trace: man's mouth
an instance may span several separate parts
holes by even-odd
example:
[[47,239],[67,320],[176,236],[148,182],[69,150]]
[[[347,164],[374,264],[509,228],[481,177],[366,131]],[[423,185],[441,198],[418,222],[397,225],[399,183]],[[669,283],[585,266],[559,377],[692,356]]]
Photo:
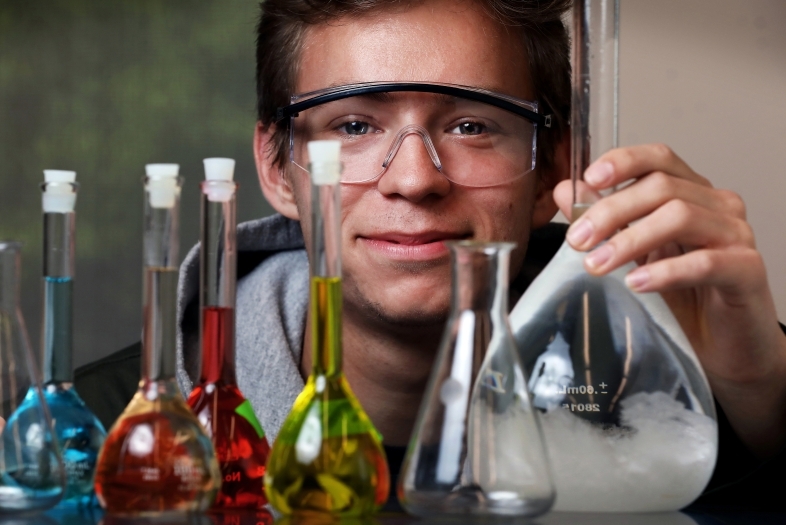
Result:
[[444,243],[448,241],[460,240],[469,238],[471,234],[463,232],[439,231],[434,230],[415,233],[407,232],[382,232],[358,236],[358,241],[373,251],[395,260],[402,261],[427,261],[448,256],[448,250]]

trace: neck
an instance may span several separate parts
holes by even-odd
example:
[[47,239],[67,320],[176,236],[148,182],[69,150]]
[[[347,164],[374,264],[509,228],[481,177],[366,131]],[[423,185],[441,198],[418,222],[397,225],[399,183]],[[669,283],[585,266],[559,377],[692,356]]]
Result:
[[213,306],[209,306],[202,309],[202,360],[201,383],[221,383],[225,385],[236,385],[235,354],[235,313],[234,308]]
[[[375,426],[383,436],[386,445],[403,446],[407,444],[417,416],[422,396],[425,390],[444,326],[442,322],[431,326],[404,327],[400,326],[388,326],[370,322],[365,313],[352,309],[345,301],[342,336],[343,340],[343,372],[352,389]],[[315,368],[310,350],[312,343],[312,318],[308,316],[300,369],[305,378]]]

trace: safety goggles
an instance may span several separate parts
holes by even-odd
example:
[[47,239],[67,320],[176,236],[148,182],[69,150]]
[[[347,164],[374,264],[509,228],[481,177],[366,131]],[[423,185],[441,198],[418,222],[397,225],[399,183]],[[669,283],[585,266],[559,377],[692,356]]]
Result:
[[342,184],[364,184],[374,182],[388,169],[405,148],[424,148],[435,168],[453,183],[471,187],[489,187],[508,183],[533,171],[536,163],[538,126],[551,127],[551,115],[539,115],[537,102],[531,102],[477,88],[447,84],[404,82],[374,82],[339,86],[292,96],[291,104],[277,110],[277,122],[289,121],[290,162],[306,171],[308,164],[306,143],[313,140],[337,140],[341,141]]

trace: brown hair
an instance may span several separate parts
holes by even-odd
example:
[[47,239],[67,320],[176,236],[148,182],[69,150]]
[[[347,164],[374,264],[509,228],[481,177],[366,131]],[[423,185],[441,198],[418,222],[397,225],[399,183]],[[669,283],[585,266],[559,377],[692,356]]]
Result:
[[[570,108],[570,71],[568,35],[561,18],[571,5],[572,0],[477,0],[490,16],[504,25],[520,29],[529,58],[529,69],[541,114],[553,114],[552,128],[540,128],[538,139],[538,166],[547,170],[551,167],[556,144],[566,130]],[[324,23],[345,16],[361,16],[365,13],[403,4],[402,0],[265,0],[261,5],[262,11],[257,30],[256,69],[258,119],[266,129],[274,122],[277,108],[287,105],[294,90],[302,40],[307,26]],[[270,154],[275,154],[277,165],[285,165],[288,148],[288,136],[285,126],[278,126],[275,132]]]

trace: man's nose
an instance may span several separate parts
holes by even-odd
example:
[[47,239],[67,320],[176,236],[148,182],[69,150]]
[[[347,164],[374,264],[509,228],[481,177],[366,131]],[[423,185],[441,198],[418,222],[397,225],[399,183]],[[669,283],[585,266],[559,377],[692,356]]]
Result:
[[419,202],[431,195],[444,196],[450,191],[451,183],[441,172],[441,160],[427,132],[419,126],[408,126],[398,134],[386,156],[383,162],[384,172],[378,182],[378,192],[388,196],[397,194],[413,202]]

